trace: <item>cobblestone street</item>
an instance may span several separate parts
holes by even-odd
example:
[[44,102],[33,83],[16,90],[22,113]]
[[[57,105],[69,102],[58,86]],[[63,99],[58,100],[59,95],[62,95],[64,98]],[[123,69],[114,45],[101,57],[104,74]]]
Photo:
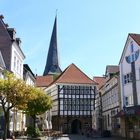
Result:
[[105,137],[107,138],[103,137],[100,137],[92,138],[81,135],[63,135],[63,137],[59,138],[45,138],[45,140],[97,140],[95,139],[100,140],[126,140],[124,138],[114,137]]
[[[94,137],[94,138],[83,136],[85,135],[76,135],[72,134],[68,135],[67,134],[63,135],[63,136],[58,138],[48,137],[42,137],[39,139],[44,140],[125,140],[125,138],[115,137]],[[29,140],[29,138],[25,137],[20,137],[22,138],[17,138],[14,140],[27,140],[28,139]],[[6,139],[9,140],[13,140],[11,139]],[[0,140],[2,140],[1,138]]]

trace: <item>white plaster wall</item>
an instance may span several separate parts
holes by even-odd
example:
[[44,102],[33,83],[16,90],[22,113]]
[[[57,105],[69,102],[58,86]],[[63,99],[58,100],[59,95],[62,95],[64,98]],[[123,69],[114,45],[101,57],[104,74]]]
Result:
[[[130,37],[129,37],[126,44],[123,56],[123,59],[120,64],[120,71],[121,85],[121,89],[122,101],[124,102],[124,98],[125,96],[129,96],[133,94],[132,87],[132,83],[129,83],[124,85],[123,76],[124,75],[131,72],[131,64],[128,64],[126,61],[125,57],[129,55],[130,55],[130,42],[133,41],[134,49],[134,51],[137,51],[139,49],[140,51],[140,46],[138,46],[138,44]],[[139,74],[140,70],[139,72],[140,66],[140,53],[139,56],[136,62],[135,61],[136,76],[137,92],[138,94],[140,93],[140,72]],[[138,102],[140,105],[140,98],[139,98],[138,98]],[[121,105],[123,106],[124,103]],[[138,97],[140,96],[138,95]]]
[[[23,63],[24,57],[22,53],[20,51],[16,43],[15,42],[12,46],[12,50],[11,54],[12,52],[11,59],[11,70],[15,75],[18,79],[19,78],[23,79]],[[16,57],[16,67],[14,67],[14,57]],[[17,60],[19,62],[17,65]]]
[[129,96],[132,95],[132,83],[127,83],[129,84],[124,85],[124,90],[125,96]]
[[33,86],[34,86],[34,82],[30,76],[28,76],[26,82],[26,84]]

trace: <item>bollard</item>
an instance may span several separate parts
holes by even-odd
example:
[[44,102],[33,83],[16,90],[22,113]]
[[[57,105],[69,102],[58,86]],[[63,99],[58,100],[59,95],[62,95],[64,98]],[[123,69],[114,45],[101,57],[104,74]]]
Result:
[[12,140],[15,140],[15,136],[12,136]]

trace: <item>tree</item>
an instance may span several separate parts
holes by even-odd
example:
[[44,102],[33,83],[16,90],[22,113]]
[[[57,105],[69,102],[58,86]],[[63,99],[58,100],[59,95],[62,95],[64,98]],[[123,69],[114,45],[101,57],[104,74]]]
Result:
[[[32,91],[34,93],[34,97],[33,99],[28,101],[26,111],[25,109],[25,113],[32,117],[33,119],[33,128],[35,132],[36,129],[36,124],[35,126],[36,116],[39,115],[40,115],[44,113],[52,107],[52,102],[50,97],[42,90],[38,88],[33,88]],[[35,136],[35,133],[32,135]]]
[[0,79],[0,103],[2,107],[4,114],[4,131],[3,140],[6,140],[7,136],[7,131],[9,128],[9,113],[12,108],[23,109],[25,109],[27,107],[27,103],[32,97],[30,90],[31,92],[31,87],[26,85],[24,81],[20,79],[15,78],[15,76],[13,74],[6,71],[4,71],[5,79]]

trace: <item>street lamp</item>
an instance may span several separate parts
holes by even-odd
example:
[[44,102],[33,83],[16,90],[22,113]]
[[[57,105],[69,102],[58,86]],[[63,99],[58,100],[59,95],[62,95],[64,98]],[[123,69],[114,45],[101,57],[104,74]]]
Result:
[[127,123],[126,116],[126,112],[127,110],[125,106],[123,108],[124,116],[125,128],[125,139],[127,140]]

